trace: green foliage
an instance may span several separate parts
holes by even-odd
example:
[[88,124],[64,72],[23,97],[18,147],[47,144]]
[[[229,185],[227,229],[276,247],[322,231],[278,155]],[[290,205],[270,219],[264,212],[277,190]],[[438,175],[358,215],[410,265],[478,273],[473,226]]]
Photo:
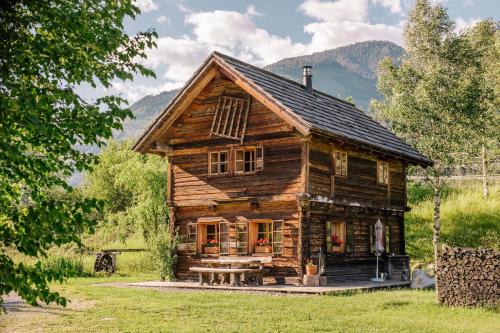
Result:
[[[66,300],[58,294],[49,291],[50,281],[63,281],[66,276],[64,270],[44,270],[41,260],[31,267],[15,260],[6,251],[11,249],[29,257],[44,258],[49,247],[72,243],[81,244],[80,235],[84,232],[92,233],[95,222],[90,213],[102,211],[102,204],[93,197],[70,198],[72,190],[66,183],[66,178],[76,171],[87,170],[96,159],[93,155],[76,150],[77,145],[102,145],[132,112],[123,106],[125,100],[117,96],[104,96],[92,102],[83,100],[75,91],[75,87],[84,85],[109,87],[114,79],[129,80],[136,74],[151,76],[155,74],[137,62],[137,58],[145,58],[145,49],[155,47],[156,32],[149,31],[130,36],[123,31],[123,20],[136,17],[140,10],[131,1],[67,0],[50,1],[10,0],[0,4],[0,296],[13,291],[33,305],[40,301],[65,305]],[[66,195],[52,196],[54,188]]]
[[[468,247],[476,248],[481,247],[500,249],[500,202],[500,185],[494,184],[491,188],[491,198],[485,201],[482,197],[481,185],[477,183],[465,182],[467,183],[450,184],[445,187],[441,212],[443,221],[442,234],[443,242],[453,246]],[[406,243],[406,249],[413,261],[431,262],[433,253],[432,244],[432,216],[433,212],[432,189],[425,185],[413,185],[408,187],[408,196],[412,211],[406,215],[405,223]]]
[[448,167],[460,161],[467,143],[474,137],[475,124],[486,112],[484,102],[487,97],[484,87],[481,64],[477,61],[478,52],[464,35],[457,35],[454,31],[454,24],[441,5],[432,6],[427,0],[418,0],[410,15],[405,31],[405,45],[407,53],[400,65],[394,64],[390,59],[386,59],[381,63],[378,85],[379,90],[384,96],[383,101],[374,101],[371,106],[381,119],[389,123],[392,129],[400,136],[434,161],[434,166],[428,169],[428,174],[435,176],[444,175]]
[[[432,187],[425,183],[421,182],[416,182],[410,184],[407,189],[407,195],[408,205],[412,206],[421,202],[426,201],[431,201],[434,195],[434,191]],[[449,185],[443,185],[443,188],[441,190],[441,198],[445,199],[452,194],[457,192],[457,189]]]
[[143,155],[132,151],[132,141],[111,141],[100,154],[99,164],[95,165],[92,171],[85,175],[83,192],[85,196],[97,198],[105,202],[103,213],[101,217],[97,233],[103,242],[118,241],[123,242],[131,236],[138,232],[142,233],[146,240],[150,235],[156,234],[160,226],[168,223],[168,211],[166,205],[167,170],[165,160],[159,157],[151,155]]
[[64,272],[65,277],[87,277],[92,275],[90,272],[86,271],[83,259],[80,257],[75,257],[53,256],[49,256],[49,258],[44,262],[44,266],[51,270]]
[[[500,115],[498,111],[500,108],[500,32],[493,21],[489,20],[485,20],[478,23],[467,31],[465,36],[472,47],[476,51],[478,59],[478,64],[481,68],[482,82],[482,89],[487,97],[483,103],[486,111],[473,127],[475,131],[475,136],[468,142],[468,150],[473,158],[482,155],[486,162],[490,162],[494,157],[498,155],[500,148]],[[487,165],[483,173],[489,174],[491,171]]]
[[177,233],[171,234],[168,229],[168,225],[164,225],[159,227],[157,232],[149,238],[148,245],[149,257],[152,269],[156,271],[162,281],[167,280],[172,280],[174,277],[174,267],[177,256],[176,253],[176,248],[179,242],[179,237]]

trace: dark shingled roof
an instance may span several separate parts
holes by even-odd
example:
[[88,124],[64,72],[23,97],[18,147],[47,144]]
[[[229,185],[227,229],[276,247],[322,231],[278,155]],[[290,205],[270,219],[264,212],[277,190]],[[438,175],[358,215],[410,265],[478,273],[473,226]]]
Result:
[[311,94],[306,91],[304,85],[220,53],[213,52],[235,70],[261,88],[283,105],[292,111],[314,129],[353,141],[375,147],[385,151],[404,156],[409,159],[422,164],[427,165],[432,163],[427,157],[420,153],[393,133],[352,104],[316,90]]

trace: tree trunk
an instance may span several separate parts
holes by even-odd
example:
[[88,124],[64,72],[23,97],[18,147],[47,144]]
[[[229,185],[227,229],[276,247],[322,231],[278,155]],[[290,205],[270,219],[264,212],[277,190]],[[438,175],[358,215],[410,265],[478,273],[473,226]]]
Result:
[[481,156],[482,160],[482,170],[483,190],[483,195],[484,199],[488,199],[489,195],[489,191],[488,172],[488,167],[487,156],[486,145],[482,144],[482,152]]
[[[441,189],[441,185],[439,177],[435,177],[436,181],[434,189],[434,217],[433,236],[434,258],[434,275],[437,282],[437,276],[438,258],[439,254],[440,234],[440,227],[441,229],[440,223]],[[438,297],[438,286],[436,282],[435,288],[436,292],[436,297]]]
[[440,217],[441,195],[441,186],[439,177],[436,177],[436,182],[434,190],[434,217],[433,236],[434,258],[435,269],[437,267],[437,263],[439,251],[440,235]]

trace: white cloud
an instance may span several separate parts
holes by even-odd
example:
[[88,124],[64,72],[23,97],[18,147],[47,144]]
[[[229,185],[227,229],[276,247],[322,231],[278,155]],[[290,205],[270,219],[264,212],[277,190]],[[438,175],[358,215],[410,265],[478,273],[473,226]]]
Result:
[[148,50],[148,57],[142,62],[146,65],[156,68],[162,65],[166,65],[166,70],[162,78],[172,81],[184,81],[188,79],[195,70],[210,53],[212,49],[209,44],[199,43],[185,36],[178,39],[169,37],[160,37],[157,41],[157,49]]
[[252,19],[254,15],[261,15],[256,12],[254,7],[250,6],[244,14],[233,11],[226,11],[218,10],[210,12],[202,12],[192,13],[187,16],[185,20],[186,23],[193,26],[193,32],[197,42],[213,48],[221,48],[230,50],[239,56],[244,55],[249,60],[258,65],[267,64],[285,57],[303,54],[306,50],[306,45],[299,43],[293,43],[289,37],[280,37],[275,35],[269,34],[266,30],[258,28]]
[[382,6],[388,8],[393,14],[402,13],[401,1],[399,0],[372,0],[372,3],[381,5]]
[[365,20],[368,14],[368,0],[339,0],[334,2],[332,1],[323,2],[319,0],[306,0],[300,5],[299,9],[306,15],[321,21],[332,22],[345,21],[343,20],[354,21],[361,21]]
[[192,10],[186,6],[181,3],[180,2],[177,6],[179,10],[180,11],[185,13],[189,13],[193,11]]
[[[263,66],[283,58],[307,54],[357,42],[369,40],[388,40],[401,44],[402,25],[373,24],[369,22],[369,5],[386,6],[393,14],[401,10],[400,0],[341,0],[335,1],[305,0],[298,9],[316,21],[304,26],[304,31],[312,36],[308,43],[293,42],[290,37],[276,36],[257,26],[254,19],[261,15],[252,4],[245,12],[222,10],[195,12],[181,3],[177,4],[178,9],[185,14],[185,22],[192,34],[176,38],[170,37],[160,37],[157,41],[157,49],[147,51],[148,58],[139,61],[156,70],[159,81],[164,83],[157,86],[133,85],[126,83],[115,83],[114,87],[132,101],[146,94],[152,94],[179,87],[188,79],[213,50],[217,50],[258,66]],[[157,22],[168,22],[168,17],[159,16]]]
[[125,82],[121,81],[113,81],[110,90],[114,90],[128,100],[129,105],[133,103],[143,97],[147,95],[155,95],[165,91],[176,89],[180,88],[185,83],[181,81],[177,82],[166,82],[160,85],[150,86],[138,84],[131,83],[130,81]]
[[156,21],[161,24],[166,23],[166,24],[170,24],[170,19],[166,16],[162,15],[162,16],[157,17]]
[[476,18],[466,19],[462,17],[458,17],[456,20],[456,23],[455,32],[459,33],[463,30],[471,27],[475,25],[476,23],[480,21],[480,19]]
[[305,31],[312,34],[312,40],[309,49],[313,51],[320,51],[326,48],[333,48],[358,42],[373,40],[388,40],[402,45],[401,27],[382,24],[372,24],[361,22],[353,22],[345,21],[343,22],[323,22],[310,24],[305,27]]
[[[335,2],[329,1],[325,2],[318,0],[305,0],[299,8],[306,15],[320,21],[311,23],[304,27],[304,31],[312,35],[312,39],[308,47],[308,51],[319,51],[357,42],[372,40],[388,40],[400,44],[402,43],[402,27],[399,25],[375,24],[368,22],[369,10],[369,0],[339,0]],[[399,1],[395,2],[386,0],[376,0],[373,2],[396,10],[401,10]]]
[[143,13],[157,10],[159,8],[157,4],[153,1],[155,0],[135,0],[134,3]]

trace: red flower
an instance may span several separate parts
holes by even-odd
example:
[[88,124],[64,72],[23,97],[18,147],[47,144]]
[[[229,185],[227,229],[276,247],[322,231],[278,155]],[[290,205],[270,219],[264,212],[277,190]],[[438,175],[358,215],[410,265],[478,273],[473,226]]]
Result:
[[334,234],[331,237],[331,241],[333,246],[340,247],[344,243],[343,240],[340,239],[340,237]]
[[260,246],[271,246],[271,243],[270,243],[268,238],[259,238],[257,241],[257,245]]

